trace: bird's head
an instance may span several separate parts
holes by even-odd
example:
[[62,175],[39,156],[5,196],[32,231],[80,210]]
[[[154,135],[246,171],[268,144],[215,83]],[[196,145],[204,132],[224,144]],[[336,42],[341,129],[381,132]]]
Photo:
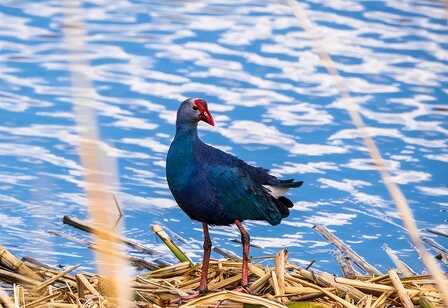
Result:
[[203,121],[213,126],[214,126],[214,120],[211,114],[208,110],[207,102],[203,99],[199,98],[189,98],[182,103],[178,110],[177,115],[177,125],[187,125],[196,124],[200,121]]

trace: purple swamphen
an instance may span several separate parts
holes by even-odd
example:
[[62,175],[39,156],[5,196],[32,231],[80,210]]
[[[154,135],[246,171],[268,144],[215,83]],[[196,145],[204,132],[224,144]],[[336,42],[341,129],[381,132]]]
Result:
[[197,127],[199,122],[203,121],[214,126],[214,121],[205,100],[196,98],[191,98],[182,102],[177,112],[176,133],[168,152],[166,166],[166,174],[169,187],[177,203],[190,218],[202,222],[204,235],[204,252],[199,292],[204,293],[207,289],[207,275],[212,243],[209,236],[208,225],[225,225],[236,224],[241,234],[243,249],[242,286],[247,287],[248,280],[249,235],[241,222],[245,220],[264,220],[273,225],[279,224],[281,220],[289,215],[289,209],[294,205],[291,201],[282,195],[289,189],[301,186],[303,182],[292,180],[281,180],[272,175],[265,169],[251,166],[240,159],[204,143],[198,138]]

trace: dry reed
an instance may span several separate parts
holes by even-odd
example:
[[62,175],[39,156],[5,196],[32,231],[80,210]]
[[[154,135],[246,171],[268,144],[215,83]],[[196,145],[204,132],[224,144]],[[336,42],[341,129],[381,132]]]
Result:
[[345,103],[345,107],[358,131],[378,172],[380,173],[382,180],[395,204],[405,227],[413,243],[425,266],[433,276],[442,295],[446,307],[448,307],[448,280],[445,276],[441,268],[426,250],[421,239],[412,213],[406,198],[399,187],[393,180],[377,146],[374,141],[370,136],[366,126],[358,109],[351,98],[347,84],[339,74],[335,64],[329,54],[321,44],[318,39],[318,33],[316,25],[311,21],[305,11],[296,0],[287,0],[290,6],[304,30],[312,35],[315,51],[319,56],[326,69],[334,81],[335,85],[338,89],[341,96]]
[[[247,291],[240,287],[242,262],[231,259],[211,260],[209,274],[209,294],[190,299],[199,285],[200,273],[200,265],[191,263],[187,261],[145,272],[133,278],[130,284],[132,296],[124,303],[127,307],[215,307],[219,305],[223,307],[240,307],[244,304],[258,305],[258,307],[304,307],[315,308],[344,307],[350,308],[361,307],[375,308],[402,305],[409,307],[416,305],[426,308],[442,307],[442,296],[436,287],[435,282],[429,275],[421,276],[415,275],[400,279],[393,269],[386,275],[373,276],[337,277],[329,273],[307,269],[288,262],[286,250],[282,250],[276,254],[275,267],[269,267],[255,263],[250,263],[250,282]],[[0,257],[0,266],[5,267],[4,274],[0,276],[0,283],[5,286],[10,286],[10,297],[0,293],[0,299],[8,308],[13,302],[16,308],[43,307],[119,307],[111,292],[109,278],[105,276],[80,272],[73,274],[75,267],[69,267],[64,270],[59,270],[36,261],[32,262],[22,261],[38,279],[33,279],[20,274],[17,266],[6,267],[12,256],[9,252]]]
[[[84,186],[86,193],[89,212],[94,226],[107,231],[102,233],[94,232],[95,245],[97,246],[96,255],[98,271],[103,276],[102,281],[107,287],[109,299],[114,301],[117,307],[129,307],[130,297],[130,282],[128,261],[121,243],[115,239],[120,236],[120,226],[116,226],[117,222],[116,213],[113,213],[108,205],[115,201],[112,189],[115,182],[115,166],[112,160],[105,152],[98,135],[96,121],[95,107],[97,103],[95,99],[95,92],[91,84],[88,74],[90,69],[89,64],[86,60],[87,50],[87,42],[86,33],[82,19],[84,15],[80,3],[75,0],[64,1],[66,26],[64,27],[66,44],[69,50],[69,60],[72,84],[72,94],[74,102],[74,110],[80,136],[78,150],[84,170]],[[113,250],[115,254],[106,253],[107,250]]]

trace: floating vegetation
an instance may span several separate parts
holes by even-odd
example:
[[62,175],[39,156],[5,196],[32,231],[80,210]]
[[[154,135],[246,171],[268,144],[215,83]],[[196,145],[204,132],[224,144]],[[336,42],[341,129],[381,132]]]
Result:
[[[132,297],[129,307],[299,307],[351,307],[442,307],[442,297],[430,275],[414,275],[407,266],[405,271],[399,267],[384,273],[375,268],[374,273],[362,275],[354,269],[355,265],[367,272],[372,272],[374,267],[355,252],[323,226],[313,228],[336,245],[340,252],[338,260],[347,277],[338,277],[326,272],[316,270],[288,262],[288,250],[281,250],[275,256],[274,266],[268,266],[254,262],[249,265],[250,281],[247,289],[240,288],[241,274],[241,261],[234,257],[220,260],[211,260],[209,272],[209,292],[202,295],[197,294],[200,278],[200,264],[194,264],[158,225],[152,229],[160,236],[177,258],[185,261],[174,264],[151,264],[152,269],[143,271],[131,281]],[[68,267],[61,269],[49,266],[31,258],[25,258],[20,260],[5,248],[0,245],[0,286],[0,303],[7,307],[115,307],[115,301],[109,280],[97,274],[80,271],[76,272],[78,265]],[[119,241],[148,252],[142,245],[126,238],[120,238]],[[87,224],[75,219],[78,229],[90,232]],[[65,217],[64,221],[73,222],[73,219]],[[134,266],[138,266],[139,262],[133,262]],[[393,256],[399,265],[398,257]],[[95,249],[95,245],[88,248]]]

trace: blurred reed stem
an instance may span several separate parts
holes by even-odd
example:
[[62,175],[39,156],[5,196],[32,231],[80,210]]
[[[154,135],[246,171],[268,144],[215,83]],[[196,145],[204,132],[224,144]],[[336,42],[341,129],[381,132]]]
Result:
[[[75,116],[80,136],[78,150],[84,170],[84,186],[86,193],[89,212],[94,225],[110,232],[94,233],[95,244],[99,247],[96,253],[97,268],[108,284],[107,288],[110,301],[117,307],[129,307],[129,301],[131,297],[130,284],[130,271],[123,245],[115,239],[120,235],[120,226],[115,227],[116,220],[108,205],[114,203],[113,186],[116,182],[115,173],[115,165],[113,161],[105,152],[97,132],[97,128],[95,107],[97,103],[95,99],[96,95],[88,74],[92,70],[87,60],[87,41],[85,26],[81,18],[88,15],[81,6],[80,1],[72,0],[66,0],[64,8],[65,27],[64,28],[66,45],[68,49],[68,58],[70,67]],[[104,253],[109,249],[114,250],[116,254]]]
[[448,281],[439,265],[437,263],[427,251],[421,239],[412,213],[407,200],[399,187],[393,180],[377,146],[370,136],[360,113],[358,106],[350,96],[350,91],[347,84],[339,74],[335,64],[330,55],[321,44],[319,40],[320,34],[316,25],[311,21],[306,12],[296,0],[287,0],[293,12],[303,29],[310,34],[314,45],[314,50],[318,55],[329,74],[332,77],[341,97],[345,103],[345,107],[358,131],[364,143],[377,170],[380,174],[384,184],[393,200],[400,215],[404,225],[413,243],[424,264],[433,277],[442,295],[445,306],[448,307]]

